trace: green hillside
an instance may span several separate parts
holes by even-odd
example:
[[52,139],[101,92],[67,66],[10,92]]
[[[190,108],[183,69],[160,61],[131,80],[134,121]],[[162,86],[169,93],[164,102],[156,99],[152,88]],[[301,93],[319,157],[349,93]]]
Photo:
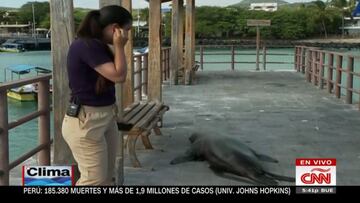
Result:
[[250,7],[250,4],[253,3],[278,3],[279,6],[290,4],[288,2],[281,0],[244,0],[239,3],[232,5],[232,7],[239,7],[246,8]]

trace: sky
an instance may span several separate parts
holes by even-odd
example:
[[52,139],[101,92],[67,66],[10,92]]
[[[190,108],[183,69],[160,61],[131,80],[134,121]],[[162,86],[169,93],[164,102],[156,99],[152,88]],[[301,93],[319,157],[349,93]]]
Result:
[[[201,6],[205,5],[214,6],[226,6],[231,5],[237,3],[238,3],[242,0],[196,0],[196,6]],[[93,9],[97,9],[98,7],[98,0],[74,0],[74,3],[75,7],[89,8]],[[17,8],[29,1],[34,1],[32,0],[0,0],[0,7],[12,7]],[[143,8],[148,6],[148,3],[144,0],[132,0],[133,4],[133,8]],[[288,0],[286,1],[290,3],[297,2],[305,2],[314,1],[312,0]],[[47,1],[49,0],[35,0],[39,2]],[[168,6],[164,3],[164,7]]]

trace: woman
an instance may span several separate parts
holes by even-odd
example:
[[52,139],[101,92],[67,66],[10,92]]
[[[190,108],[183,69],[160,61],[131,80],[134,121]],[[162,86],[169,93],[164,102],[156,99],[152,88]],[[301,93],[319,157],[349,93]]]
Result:
[[[116,124],[116,118],[117,110],[115,104],[115,83],[121,83],[125,81],[127,72],[127,63],[125,57],[124,48],[128,39],[128,32],[131,28],[132,24],[132,16],[127,10],[119,6],[108,6],[101,9],[89,12],[81,24],[77,32],[77,38],[71,45],[68,52],[67,67],[71,92],[71,103],[66,116],[63,121],[62,130],[63,137],[69,146],[76,161],[81,175],[76,185],[113,185],[113,176],[115,165],[115,159],[119,136]],[[109,49],[109,44],[113,45],[113,52]]]

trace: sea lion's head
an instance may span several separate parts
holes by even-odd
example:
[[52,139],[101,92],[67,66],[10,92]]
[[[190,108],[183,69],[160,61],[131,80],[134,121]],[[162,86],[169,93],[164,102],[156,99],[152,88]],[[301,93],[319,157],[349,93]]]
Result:
[[196,132],[192,134],[189,138],[190,142],[193,143],[201,138],[205,136],[205,135],[201,133]]

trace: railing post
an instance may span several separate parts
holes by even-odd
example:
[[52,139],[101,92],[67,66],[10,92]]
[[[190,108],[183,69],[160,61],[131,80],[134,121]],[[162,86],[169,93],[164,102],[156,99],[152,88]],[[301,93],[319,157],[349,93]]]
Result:
[[327,87],[328,93],[332,93],[333,87],[334,86],[333,84],[334,80],[333,82],[333,76],[334,60],[334,55],[333,53],[329,53],[328,56],[328,63],[327,80]]
[[295,48],[294,53],[295,51],[294,56],[294,69],[298,71],[299,72],[298,64],[299,60],[298,62],[299,47],[295,46]]
[[336,60],[336,77],[335,90],[335,94],[337,98],[340,98],[341,96],[341,87],[342,71],[342,66],[343,56],[341,55],[337,55]]
[[320,62],[319,67],[320,67],[319,74],[319,88],[322,89],[324,88],[324,60],[325,54],[324,52],[320,52],[320,60],[319,64]]
[[306,52],[306,57],[305,72],[306,80],[307,82],[311,82],[310,72],[311,64],[311,52],[312,52],[309,48]]
[[204,47],[202,46],[200,46],[200,64],[201,70],[203,70],[204,64]]
[[259,63],[260,61],[260,29],[258,25],[256,28],[257,29],[256,44],[256,71],[259,71],[260,69]]
[[141,92],[141,84],[142,86],[141,77],[141,56],[136,56],[136,59],[134,69],[134,86],[136,90],[135,91],[135,101],[141,101],[142,97]]
[[167,77],[169,80],[170,76],[170,58],[171,48],[168,48],[167,53],[167,63],[168,75]]
[[266,70],[267,56],[267,50],[265,45],[264,43],[263,50],[263,70]]
[[162,82],[163,82],[167,80],[166,75],[167,77],[167,71],[165,67],[165,52],[162,48],[161,53],[161,66]]
[[43,113],[39,118],[39,145],[44,144],[48,145],[47,147],[40,151],[38,155],[38,159],[39,165],[51,165],[50,152],[50,102],[49,98],[50,94],[50,87],[49,80],[43,80],[45,81],[40,81],[38,84],[39,91],[38,92],[38,109]]
[[317,52],[318,54],[317,50],[316,50],[312,52],[312,84],[316,86],[317,82],[316,78],[317,70]]
[[346,103],[351,104],[352,104],[353,94],[353,80],[354,62],[354,57],[350,56],[348,57],[347,66],[347,83],[346,90],[347,88],[346,99]]
[[143,57],[143,71],[142,78],[143,76],[142,80],[144,84],[143,84],[142,88],[143,88],[142,90],[145,95],[149,94],[148,93],[147,89],[148,85],[148,54],[145,54]]
[[0,91],[0,186],[5,186],[9,185],[9,145],[8,134],[9,136],[8,127],[8,111],[7,96],[7,92],[5,91]]
[[306,56],[304,55],[306,55],[306,51],[305,47],[301,47],[301,63],[300,61],[301,65],[301,71],[304,75],[305,71],[305,65],[306,61],[305,60]]
[[231,70],[234,71],[235,67],[235,48],[233,44],[231,47]]

